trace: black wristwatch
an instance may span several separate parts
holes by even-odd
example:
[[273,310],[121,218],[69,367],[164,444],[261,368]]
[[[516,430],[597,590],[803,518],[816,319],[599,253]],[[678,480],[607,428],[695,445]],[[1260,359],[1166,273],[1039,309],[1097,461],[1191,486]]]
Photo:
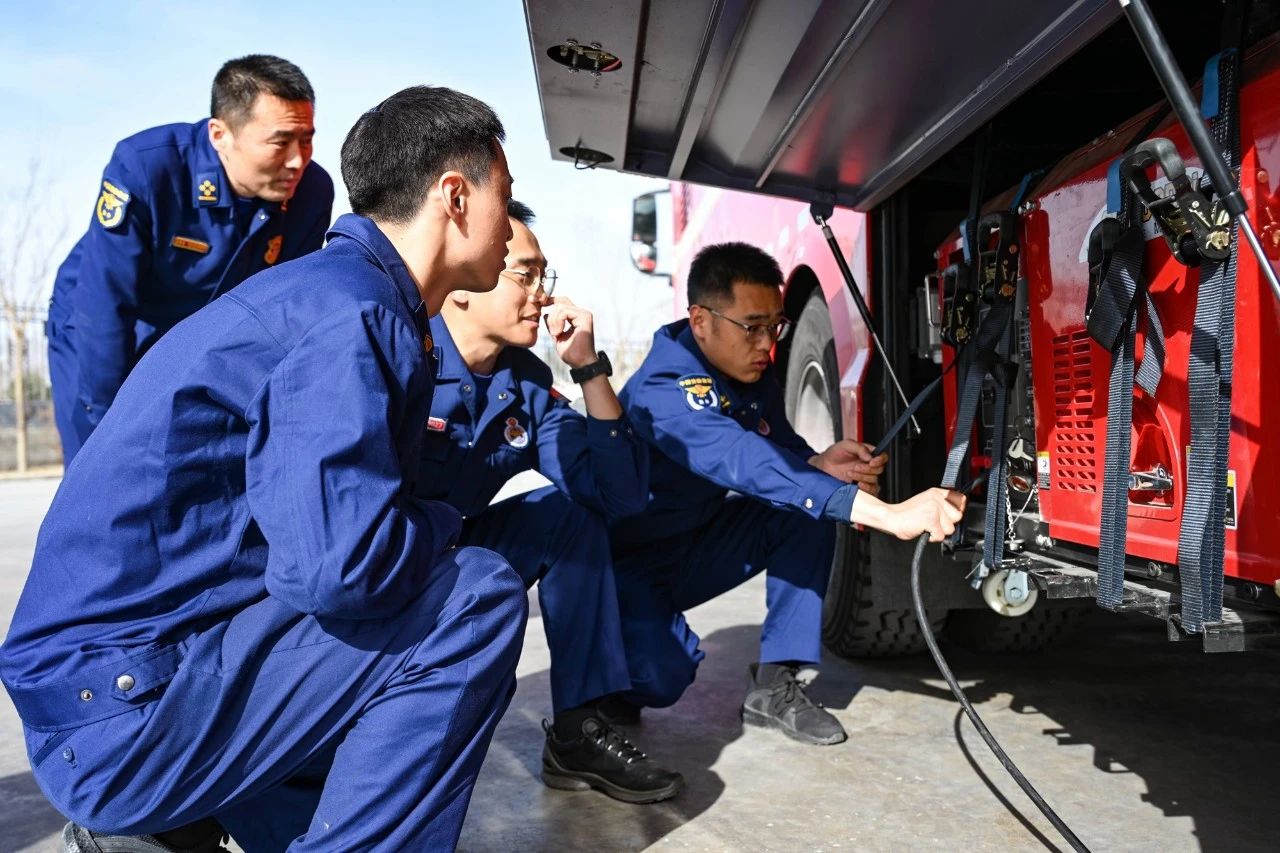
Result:
[[606,353],[602,350],[597,353],[597,361],[579,368],[571,368],[570,373],[571,381],[580,384],[599,375],[612,376],[612,366]]

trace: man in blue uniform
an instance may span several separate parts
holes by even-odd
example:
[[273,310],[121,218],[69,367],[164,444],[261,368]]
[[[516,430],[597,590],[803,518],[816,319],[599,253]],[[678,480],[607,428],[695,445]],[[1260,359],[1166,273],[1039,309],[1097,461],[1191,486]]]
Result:
[[344,143],[341,163],[353,211],[333,225],[326,249],[260,274],[175,327],[144,356],[61,485],[39,534],[33,565],[0,656],[0,675],[21,717],[35,777],[54,805],[73,820],[64,834],[70,851],[216,849],[217,819],[245,850],[437,850],[454,845],[493,729],[510,700],[527,611],[523,582],[503,559],[484,549],[455,547],[462,520],[453,507],[413,496],[435,373],[427,322],[452,290],[491,288],[504,264],[510,179],[500,143],[503,127],[488,106],[451,90],[412,87],[361,116]]
[[331,178],[311,160],[315,94],[300,68],[278,57],[254,55],[226,62],[213,81],[211,118],[191,124],[172,124],[145,130],[118,143],[105,170],[90,226],[56,273],[47,327],[56,421],[67,465],[100,421],[138,359],[173,326],[259,270],[319,249],[329,223],[334,192]]
[[613,718],[635,719],[641,706],[663,707],[675,702],[691,682],[704,655],[683,612],[767,571],[767,613],[762,632],[759,663],[750,667],[750,686],[741,710],[745,724],[777,729],[804,743],[833,745],[847,736],[835,717],[806,697],[801,671],[819,663],[822,602],[833,554],[835,523],[864,524],[907,539],[928,531],[936,542],[951,532],[963,513],[963,495],[934,488],[894,506],[877,499],[877,480],[888,457],[872,457],[869,445],[842,439],[819,453],[796,434],[787,420],[769,352],[786,331],[779,266],[769,255],[747,244],[731,243],[705,247],[694,260],[688,276],[689,318],[659,329],[648,357],[620,395],[634,428],[651,446],[651,495],[645,512],[617,522],[612,529],[618,591],[633,690]]
[[[609,380],[608,357],[595,349],[592,314],[553,292],[556,278],[531,229],[532,211],[514,200],[508,205],[513,235],[497,286],[485,293],[454,292],[430,324],[440,367],[424,444],[419,496],[447,501],[464,514],[463,543],[489,548],[506,558],[529,586],[537,582],[542,620],[550,650],[554,723],[547,723],[542,778],[551,787],[575,791],[594,787],[615,798],[638,804],[674,797],[684,783],[681,776],[656,766],[596,713],[601,698],[630,689],[605,519],[627,516],[644,508],[648,487],[648,453],[627,422]],[[536,343],[543,310],[557,353],[581,387],[587,416],[577,413],[552,387],[552,370],[528,350]],[[517,473],[533,469],[555,484],[489,506],[503,485]]]

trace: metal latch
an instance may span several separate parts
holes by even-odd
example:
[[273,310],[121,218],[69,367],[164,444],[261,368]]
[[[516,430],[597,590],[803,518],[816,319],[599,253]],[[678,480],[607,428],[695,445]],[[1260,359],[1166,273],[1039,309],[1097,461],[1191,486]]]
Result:
[[924,283],[920,296],[923,306],[918,313],[916,354],[922,358],[927,358],[940,365],[942,361],[942,338],[941,331],[943,324],[938,303],[940,302],[942,284],[938,273],[930,273],[924,277]]
[[1161,494],[1172,491],[1174,485],[1171,474],[1162,465],[1158,465],[1154,468],[1146,472],[1131,471],[1129,477],[1129,491],[1135,491]]

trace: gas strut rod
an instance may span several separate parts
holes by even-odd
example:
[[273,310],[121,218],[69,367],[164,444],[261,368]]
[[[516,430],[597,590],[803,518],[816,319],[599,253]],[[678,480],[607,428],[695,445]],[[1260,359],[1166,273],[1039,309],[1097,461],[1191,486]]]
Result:
[[1179,120],[1229,214],[1236,220],[1276,298],[1280,301],[1280,280],[1265,253],[1247,215],[1248,208],[1240,189],[1203,122],[1184,77],[1174,61],[1170,47],[1160,31],[1145,0],[1118,0]]
[[[828,223],[833,211],[833,206],[816,202],[810,205],[810,212],[813,219],[820,228],[832,252],[838,267],[878,353],[904,407],[910,407],[911,403],[908,399],[874,326],[871,314],[850,268]],[[922,432],[918,422],[912,413],[910,421],[915,437],[921,436]]]

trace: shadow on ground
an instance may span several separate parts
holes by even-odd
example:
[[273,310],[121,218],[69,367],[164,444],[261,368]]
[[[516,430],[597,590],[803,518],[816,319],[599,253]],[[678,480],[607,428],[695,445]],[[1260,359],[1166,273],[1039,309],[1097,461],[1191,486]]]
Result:
[[[1099,613],[1081,634],[1053,650],[1033,656],[983,656],[948,646],[948,659],[997,737],[1028,728],[1016,715],[1035,718],[1032,747],[1014,758],[1051,771],[1069,759],[1043,753],[1047,734],[1061,746],[1089,746],[1095,774],[1135,774],[1140,800],[1159,808],[1166,818],[1189,818],[1201,850],[1267,850],[1280,835],[1280,811],[1273,808],[1275,772],[1280,766],[1280,652],[1208,656],[1188,644],[1169,644],[1155,621]],[[675,708],[647,712],[641,725],[631,730],[634,740],[656,759],[685,773],[689,787],[675,801],[652,806],[629,806],[594,794],[549,791],[538,782],[542,737],[538,709],[549,707],[546,671],[521,677],[516,701],[499,728],[462,837],[463,850],[639,850],[660,842],[735,791],[714,768],[727,747],[744,735],[736,710],[746,683],[745,667],[755,657],[759,627],[741,624],[710,633],[701,643],[707,655],[695,684]],[[907,693],[954,702],[929,658],[876,661],[829,660],[809,693],[849,721],[861,712],[854,702],[861,692],[873,687],[878,695]],[[963,772],[984,783],[1022,825],[1025,843],[1053,848],[1062,842],[1032,825],[1048,826],[988,757],[986,748],[972,728],[946,710],[902,723],[954,730],[954,752],[969,762]],[[1074,827],[1085,839],[1112,839],[1114,849],[1141,849],[1160,845],[1157,839],[1122,838],[1100,817],[1094,825]],[[1079,796],[1089,798],[1091,772],[1076,759],[1069,770],[1084,781]],[[783,802],[749,803],[760,813],[784,813],[790,804]],[[761,756],[759,772],[784,774]],[[857,736],[839,749],[859,750]],[[1063,778],[1043,780],[1062,786]]]
[[66,821],[49,803],[42,793],[30,772],[10,775],[0,778],[0,830],[0,848],[7,850],[19,850],[38,843],[49,836],[60,832]]

